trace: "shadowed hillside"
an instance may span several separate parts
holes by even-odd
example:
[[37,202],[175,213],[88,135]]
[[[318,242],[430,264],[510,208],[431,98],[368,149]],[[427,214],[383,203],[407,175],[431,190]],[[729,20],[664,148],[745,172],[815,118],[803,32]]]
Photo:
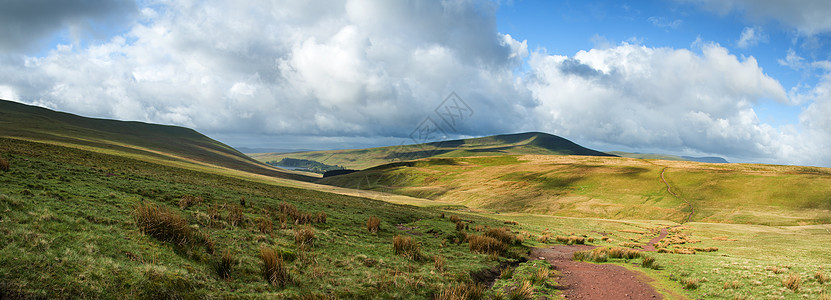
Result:
[[303,159],[315,161],[329,165],[339,165],[349,169],[363,169],[396,161],[402,161],[432,157],[461,157],[534,154],[547,155],[616,156],[586,148],[561,137],[541,132],[530,132],[524,133],[499,135],[477,138],[454,140],[420,144],[350,150],[319,151],[288,153],[268,153],[250,154],[254,158],[263,162],[279,161],[284,158]]
[[88,118],[70,114],[4,100],[0,100],[0,136],[72,146],[89,147],[166,160],[212,165],[270,176],[303,180],[309,180],[307,176],[280,171],[265,165],[220,142],[212,139],[192,129],[182,127],[103,119]]

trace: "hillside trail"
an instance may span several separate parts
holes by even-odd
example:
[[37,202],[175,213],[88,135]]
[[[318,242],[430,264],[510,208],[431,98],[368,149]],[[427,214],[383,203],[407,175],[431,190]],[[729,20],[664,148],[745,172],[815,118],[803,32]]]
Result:
[[574,252],[592,249],[596,246],[578,245],[567,246],[563,245],[544,248],[533,248],[531,254],[532,259],[543,259],[549,262],[560,273],[558,279],[559,287],[565,299],[663,299],[662,295],[655,290],[649,283],[655,281],[640,273],[629,270],[622,266],[611,264],[594,264],[572,260]]
[[695,210],[691,203],[687,200],[674,192],[673,192],[671,187],[667,180],[665,178],[665,171],[670,167],[664,167],[661,172],[660,177],[661,181],[666,185],[667,192],[679,199],[680,199],[686,203],[690,209],[690,213],[689,214],[685,220],[681,222],[681,224],[685,223],[690,222],[692,217],[695,212]]

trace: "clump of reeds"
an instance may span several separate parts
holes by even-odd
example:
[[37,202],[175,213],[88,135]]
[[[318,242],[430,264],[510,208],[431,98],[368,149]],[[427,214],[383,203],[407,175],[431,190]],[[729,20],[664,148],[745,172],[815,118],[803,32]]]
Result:
[[260,256],[263,262],[263,275],[266,281],[275,286],[285,286],[291,282],[291,278],[281,255],[273,249],[266,247],[260,248]]
[[368,218],[367,223],[367,230],[371,233],[376,234],[379,232],[380,228],[380,222],[381,222],[379,218],[373,216]]
[[161,241],[168,242],[181,246],[187,245],[192,242],[193,236],[192,231],[186,220],[168,208],[144,202],[138,205],[134,210],[134,214],[136,222],[140,230],[145,234],[153,237]]
[[470,251],[477,253],[493,255],[499,255],[505,252],[507,246],[501,241],[492,237],[487,236],[475,235],[472,234],[467,236],[467,238],[469,245]]
[[395,254],[403,256],[408,258],[412,260],[419,260],[423,258],[423,254],[421,252],[421,245],[415,240],[411,237],[407,236],[397,235],[393,237],[393,249]]

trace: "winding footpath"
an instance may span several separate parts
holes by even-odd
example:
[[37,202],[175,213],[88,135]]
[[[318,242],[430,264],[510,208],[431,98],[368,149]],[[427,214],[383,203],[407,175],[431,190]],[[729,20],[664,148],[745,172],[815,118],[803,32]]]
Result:
[[681,199],[683,201],[687,204],[690,209],[690,213],[687,217],[686,220],[682,221],[681,224],[685,223],[690,222],[692,217],[695,212],[695,210],[691,203],[679,195],[672,191],[670,184],[666,180],[664,174],[668,167],[664,167],[661,172],[660,177],[661,181],[666,185],[667,191],[669,193],[677,198]]
[[547,248],[534,248],[530,255],[536,259],[546,259],[560,274],[558,280],[565,299],[663,299],[662,295],[655,290],[649,283],[654,280],[640,273],[629,270],[621,266],[612,264],[595,264],[576,261],[572,260],[574,252],[593,249],[595,246],[579,245],[570,246],[555,246]]

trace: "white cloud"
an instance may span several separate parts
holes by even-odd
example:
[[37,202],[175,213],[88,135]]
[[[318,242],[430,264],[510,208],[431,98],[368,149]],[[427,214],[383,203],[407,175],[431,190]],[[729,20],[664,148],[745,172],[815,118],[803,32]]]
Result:
[[827,32],[831,31],[831,18],[827,17],[831,14],[831,1],[823,0],[802,0],[798,1],[784,0],[767,0],[763,1],[753,0],[678,0],[684,2],[690,2],[698,4],[706,9],[720,14],[725,15],[733,11],[738,11],[743,13],[756,22],[762,22],[771,19],[776,20],[788,26],[794,27],[804,34],[810,35]]
[[760,122],[752,108],[757,99],[768,98],[788,103],[787,93],[777,81],[764,74],[754,58],[739,59],[720,46],[712,44],[702,46],[700,54],[681,49],[657,48],[626,44],[617,47],[603,50],[582,51],[571,57],[534,54],[529,63],[534,71],[528,86],[541,104],[535,108],[536,118],[545,130],[571,137],[636,148],[648,146],[674,151],[694,150],[706,153],[716,153],[745,160],[753,160],[777,157],[791,162],[801,159],[791,156],[787,145],[780,143],[785,133]]
[[740,48],[749,48],[757,45],[761,43],[767,42],[767,36],[762,32],[761,28],[745,27],[740,35],[739,39],[736,44]]

